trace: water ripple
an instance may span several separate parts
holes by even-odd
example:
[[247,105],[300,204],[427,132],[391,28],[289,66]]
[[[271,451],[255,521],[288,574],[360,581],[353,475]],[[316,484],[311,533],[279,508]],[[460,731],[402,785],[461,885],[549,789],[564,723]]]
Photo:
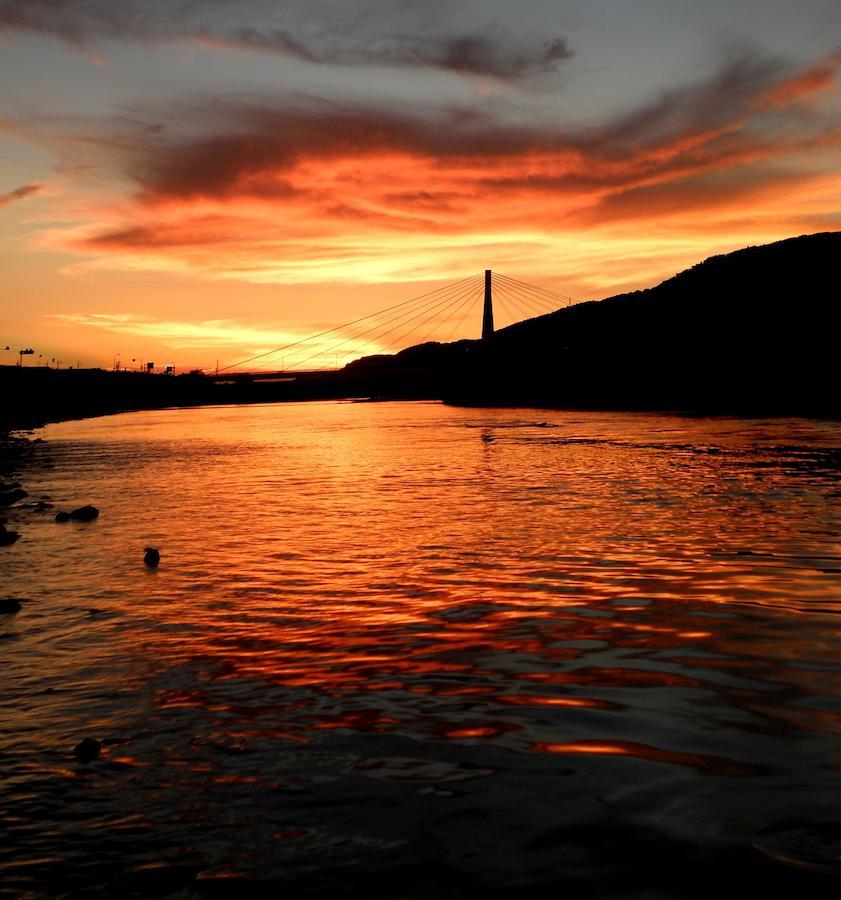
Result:
[[[4,591],[29,600],[20,614],[0,617],[0,788],[0,896],[42,892],[100,896],[214,892],[222,896],[291,884],[327,897],[350,893],[425,897],[442,878],[460,886],[458,896],[549,881],[597,897],[612,866],[662,866],[663,848],[698,875],[730,859],[771,896],[782,890],[829,896],[837,807],[837,618],[841,605],[840,427],[827,421],[698,420],[649,415],[457,410],[434,404],[324,404],[147,412],[50,426],[19,479],[54,508],[12,507],[6,516],[23,537],[3,555]],[[101,507],[95,523],[56,525],[54,511],[86,503]],[[100,757],[85,766],[71,752],[84,735],[101,740]],[[142,565],[143,547],[162,551],[157,571]],[[619,863],[603,849],[619,841],[625,849]]]

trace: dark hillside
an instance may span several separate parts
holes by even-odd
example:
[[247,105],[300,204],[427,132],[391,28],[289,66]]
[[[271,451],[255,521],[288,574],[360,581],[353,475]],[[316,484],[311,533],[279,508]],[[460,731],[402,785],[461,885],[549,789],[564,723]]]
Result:
[[172,377],[100,370],[58,371],[41,367],[0,367],[0,431],[68,418],[166,406],[295,401],[345,398],[436,399],[471,405],[523,405],[579,408],[680,410],[689,412],[770,415],[841,416],[841,330],[839,272],[841,231],[801,237],[710,258],[651,289],[580,304],[502,329],[487,344],[477,340],[415,345],[396,354],[365,357],[336,372],[240,374],[216,378],[195,373]]
[[682,409],[765,413],[837,414],[841,409],[839,401],[839,262],[841,258],[841,231],[800,237],[711,258],[650,289],[581,304],[509,327],[496,334],[493,347],[450,397],[460,402]]

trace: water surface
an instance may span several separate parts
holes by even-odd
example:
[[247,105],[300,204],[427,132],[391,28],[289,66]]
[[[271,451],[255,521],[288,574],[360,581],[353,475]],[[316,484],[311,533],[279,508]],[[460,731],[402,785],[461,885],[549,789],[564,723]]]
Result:
[[[2,555],[3,594],[31,599],[18,616],[0,616],[0,894],[115,896],[279,894],[410,898],[484,896],[709,897],[730,867],[766,896],[835,896],[838,834],[838,613],[841,608],[841,424],[828,422],[682,418],[652,415],[454,409],[437,404],[318,403],[142,412],[49,426],[21,478],[33,502],[46,497],[54,508],[14,507],[6,516],[23,537]],[[55,510],[87,503],[102,509],[93,524],[55,524]],[[84,766],[71,753],[85,735],[104,741],[101,758]],[[149,571],[141,560],[147,544],[161,549],[161,566]]]

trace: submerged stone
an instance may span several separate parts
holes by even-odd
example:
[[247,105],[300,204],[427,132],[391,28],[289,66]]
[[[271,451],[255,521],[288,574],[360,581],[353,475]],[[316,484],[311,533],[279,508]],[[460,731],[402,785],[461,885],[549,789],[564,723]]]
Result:
[[160,553],[156,548],[150,547],[146,547],[144,550],[144,563],[149,567],[157,567],[160,561]]
[[90,737],[85,737],[74,749],[74,754],[80,762],[89,762],[97,758],[100,752],[101,746],[100,742]]
[[6,529],[5,525],[0,524],[0,546],[8,546],[16,542],[20,536],[18,532]]
[[16,598],[0,598],[0,614],[13,614],[19,612],[22,608],[21,602]]
[[54,518],[56,522],[62,523],[70,521],[70,514],[65,511],[59,511]]
[[95,506],[89,505],[85,505],[72,511],[69,515],[69,519],[76,521],[91,521],[95,519],[99,516],[99,510]]
[[6,490],[0,490],[0,506],[9,506],[28,496],[28,493],[24,490],[16,487]]

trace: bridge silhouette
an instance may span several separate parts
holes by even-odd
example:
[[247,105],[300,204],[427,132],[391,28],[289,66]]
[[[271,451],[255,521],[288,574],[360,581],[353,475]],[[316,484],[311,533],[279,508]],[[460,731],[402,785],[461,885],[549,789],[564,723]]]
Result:
[[[437,341],[444,343],[452,341],[481,301],[482,315],[481,340],[490,342],[498,325],[504,327],[521,320],[543,315],[576,302],[572,297],[544,287],[539,287],[489,269],[370,314],[215,369],[216,376],[228,377],[247,374],[242,368],[258,362],[265,376],[301,375],[334,370],[349,361],[363,356],[393,353],[412,345]],[[273,357],[281,364],[269,372],[263,365]]]

